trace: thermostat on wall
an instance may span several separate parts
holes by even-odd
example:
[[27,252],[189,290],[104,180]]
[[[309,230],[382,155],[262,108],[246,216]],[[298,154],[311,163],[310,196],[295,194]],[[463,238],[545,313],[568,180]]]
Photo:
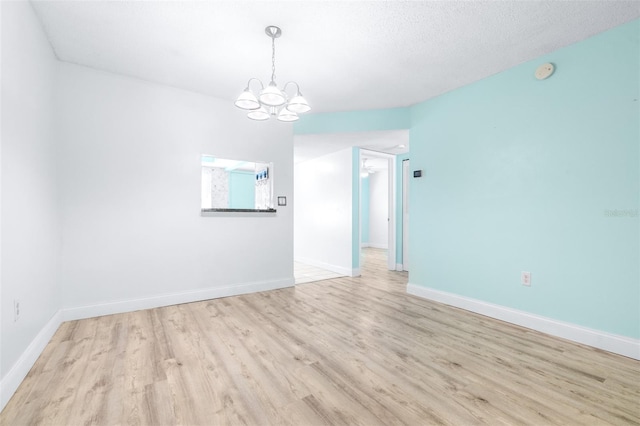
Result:
[[552,75],[555,69],[554,65],[551,63],[545,63],[537,68],[535,72],[535,76],[538,80],[542,80],[546,79]]

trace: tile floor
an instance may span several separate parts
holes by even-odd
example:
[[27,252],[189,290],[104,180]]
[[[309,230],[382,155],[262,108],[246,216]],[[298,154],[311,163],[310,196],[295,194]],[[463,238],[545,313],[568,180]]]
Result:
[[344,274],[340,274],[335,272],[298,262],[294,262],[294,271],[295,285],[299,284],[323,280],[335,278],[345,276]]

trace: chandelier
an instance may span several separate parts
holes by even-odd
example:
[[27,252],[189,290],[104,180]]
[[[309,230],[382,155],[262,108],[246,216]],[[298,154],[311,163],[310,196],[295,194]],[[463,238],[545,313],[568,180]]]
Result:
[[[282,121],[289,122],[298,120],[298,114],[307,112],[311,109],[304,97],[302,95],[298,84],[294,81],[290,81],[285,84],[282,90],[279,89],[275,81],[275,39],[280,37],[282,33],[281,29],[276,26],[267,26],[264,31],[272,40],[272,68],[271,81],[266,88],[258,78],[250,78],[244,91],[240,94],[234,104],[239,108],[249,111],[247,115],[250,119],[257,120],[267,120],[273,116]],[[257,81],[261,88],[258,98],[250,88],[252,82]],[[295,94],[291,97],[285,92],[290,85],[295,85]]]

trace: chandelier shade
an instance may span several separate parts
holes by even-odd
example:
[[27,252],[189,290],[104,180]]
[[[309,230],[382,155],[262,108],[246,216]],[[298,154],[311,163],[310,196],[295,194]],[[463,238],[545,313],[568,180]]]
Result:
[[300,93],[289,100],[287,107],[288,110],[297,113],[303,113],[307,112],[311,109],[306,100]]
[[257,109],[250,111],[247,115],[250,119],[260,121],[267,120],[270,118],[270,114],[268,110],[263,106],[262,106]]
[[[298,114],[307,112],[311,109],[308,103],[301,93],[299,86],[296,82],[292,81],[287,82],[282,89],[279,89],[275,80],[275,39],[281,36],[282,32],[281,29],[275,26],[269,26],[265,28],[265,32],[272,40],[272,73],[270,83],[265,87],[259,79],[255,78],[250,79],[245,89],[238,97],[235,102],[235,106],[241,109],[249,111],[247,115],[250,119],[262,121],[274,117],[281,121],[288,122],[294,121],[299,119]],[[253,80],[257,81],[260,85],[260,91],[257,97],[250,87]],[[296,89],[295,94],[291,97],[287,94],[286,90],[289,85],[295,85]]]
[[283,105],[286,101],[286,95],[279,89],[274,81],[271,81],[269,85],[260,92],[259,100],[262,104],[270,106],[279,106]]
[[249,110],[254,110],[260,108],[260,103],[253,93],[250,90],[248,86],[240,95],[237,99],[235,103],[236,106],[242,109]]
[[278,120],[286,122],[295,121],[299,119],[298,115],[294,112],[291,111],[287,108],[282,108],[279,113],[278,116]]

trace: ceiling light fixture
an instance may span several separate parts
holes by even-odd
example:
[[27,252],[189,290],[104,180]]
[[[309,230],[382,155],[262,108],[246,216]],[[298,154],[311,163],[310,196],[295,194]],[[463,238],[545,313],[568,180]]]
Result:
[[[299,85],[295,81],[290,81],[285,84],[282,90],[279,89],[275,81],[275,39],[280,37],[282,33],[281,29],[276,26],[267,26],[264,31],[272,40],[272,72],[270,84],[266,88],[258,78],[250,78],[244,91],[240,94],[235,103],[236,107],[250,111],[247,115],[250,119],[257,120],[267,120],[274,115],[279,121],[289,122],[299,120],[298,114],[307,112],[311,109],[307,102],[300,91]],[[252,81],[257,81],[260,85],[261,89],[258,98],[250,88]],[[286,90],[289,85],[295,85],[296,91],[292,98],[287,95]]]
[[376,172],[371,166],[367,166],[366,161],[367,163],[368,158],[366,158],[362,160],[361,172],[360,177],[365,178],[372,174]]

